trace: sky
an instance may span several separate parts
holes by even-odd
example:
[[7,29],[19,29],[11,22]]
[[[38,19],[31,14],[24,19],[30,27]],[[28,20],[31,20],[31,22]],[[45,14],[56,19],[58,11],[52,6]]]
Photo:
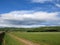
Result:
[[0,27],[25,27],[23,28],[30,27],[34,27],[47,26],[60,26],[60,0],[0,0]]

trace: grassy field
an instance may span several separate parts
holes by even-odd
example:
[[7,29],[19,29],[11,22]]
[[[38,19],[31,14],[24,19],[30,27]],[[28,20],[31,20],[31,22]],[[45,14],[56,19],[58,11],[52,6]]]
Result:
[[24,45],[21,41],[21,43],[17,40],[11,37],[7,34],[6,33],[4,40],[5,38],[5,45]]
[[[33,42],[38,43],[42,45],[60,45],[60,32],[13,32],[11,33],[19,37],[29,40]],[[12,38],[8,37],[6,38],[8,43],[8,40],[12,41],[10,39]],[[15,42],[13,39],[13,43]],[[17,44],[18,45],[19,45],[18,41]],[[11,45],[12,45],[12,44],[8,44]],[[16,45],[16,44],[15,43],[15,45]]]

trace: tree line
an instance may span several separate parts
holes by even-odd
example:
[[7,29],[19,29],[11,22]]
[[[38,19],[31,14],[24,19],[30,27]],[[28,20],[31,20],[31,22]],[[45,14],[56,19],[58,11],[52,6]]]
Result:
[[33,28],[18,28],[10,27],[0,28],[0,31],[6,31],[7,32],[11,31],[15,31],[28,32],[60,32],[60,26],[51,26],[47,27],[43,27]]

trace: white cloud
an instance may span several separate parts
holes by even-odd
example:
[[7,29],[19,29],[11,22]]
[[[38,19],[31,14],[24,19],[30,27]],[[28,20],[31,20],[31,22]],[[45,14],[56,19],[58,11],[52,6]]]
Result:
[[42,3],[51,2],[56,5],[56,6],[60,8],[60,0],[31,0],[32,3]]
[[[0,14],[2,16],[0,17],[0,26],[7,26],[7,27],[29,27],[29,26],[27,26],[25,25],[24,24],[22,25],[21,23],[20,25],[15,25],[10,23],[11,21],[10,20],[12,20],[14,24],[16,21],[19,21],[20,24],[20,21],[22,21],[22,23],[30,24],[29,22],[30,22],[31,20],[36,20],[34,22],[33,21],[31,23],[34,24],[34,25],[30,26],[30,27],[35,27],[36,25],[35,25],[35,22],[39,20],[39,21],[47,21],[48,23],[49,21],[60,21],[60,17],[58,17],[59,12],[51,12],[51,13],[48,13],[48,12],[41,12],[41,11],[38,11],[36,12],[35,11],[34,12],[33,11],[31,12],[31,11],[12,11],[13,12],[5,13],[5,14]],[[37,25],[37,26],[43,26],[43,25]],[[9,20],[9,22],[7,22],[6,20]],[[21,12],[23,12],[21,13]],[[15,20],[17,20],[15,21]],[[14,21],[15,21],[15,22]],[[24,22],[25,21],[25,22]],[[40,23],[40,22],[39,22]],[[45,26],[45,25],[44,25]]]
[[[21,11],[20,12],[16,11],[16,12],[13,11],[14,13],[10,12],[11,13],[1,14],[2,15],[1,17],[2,19],[10,19],[10,20],[25,20],[25,19],[34,19],[34,20],[55,20],[58,19],[58,17],[56,17],[58,15],[58,12],[48,13],[48,12],[41,12],[41,11],[40,12],[38,11],[38,12],[33,12],[33,13],[25,13],[25,12],[24,13],[20,13]],[[17,13],[18,12],[18,13]]]
[[32,0],[32,2],[37,3],[43,3],[47,1],[50,2],[54,0]]
[[60,8],[60,4],[56,4],[56,6]]

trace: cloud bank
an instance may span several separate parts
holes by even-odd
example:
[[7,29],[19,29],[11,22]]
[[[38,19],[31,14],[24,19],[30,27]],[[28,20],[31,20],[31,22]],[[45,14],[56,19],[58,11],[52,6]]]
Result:
[[53,25],[60,25],[60,19],[59,14],[60,12],[54,12],[48,13],[50,12],[37,11],[13,11],[8,13],[2,14],[0,14],[1,15],[0,18],[0,26],[5,27],[34,27],[45,26],[50,25],[48,26]]

